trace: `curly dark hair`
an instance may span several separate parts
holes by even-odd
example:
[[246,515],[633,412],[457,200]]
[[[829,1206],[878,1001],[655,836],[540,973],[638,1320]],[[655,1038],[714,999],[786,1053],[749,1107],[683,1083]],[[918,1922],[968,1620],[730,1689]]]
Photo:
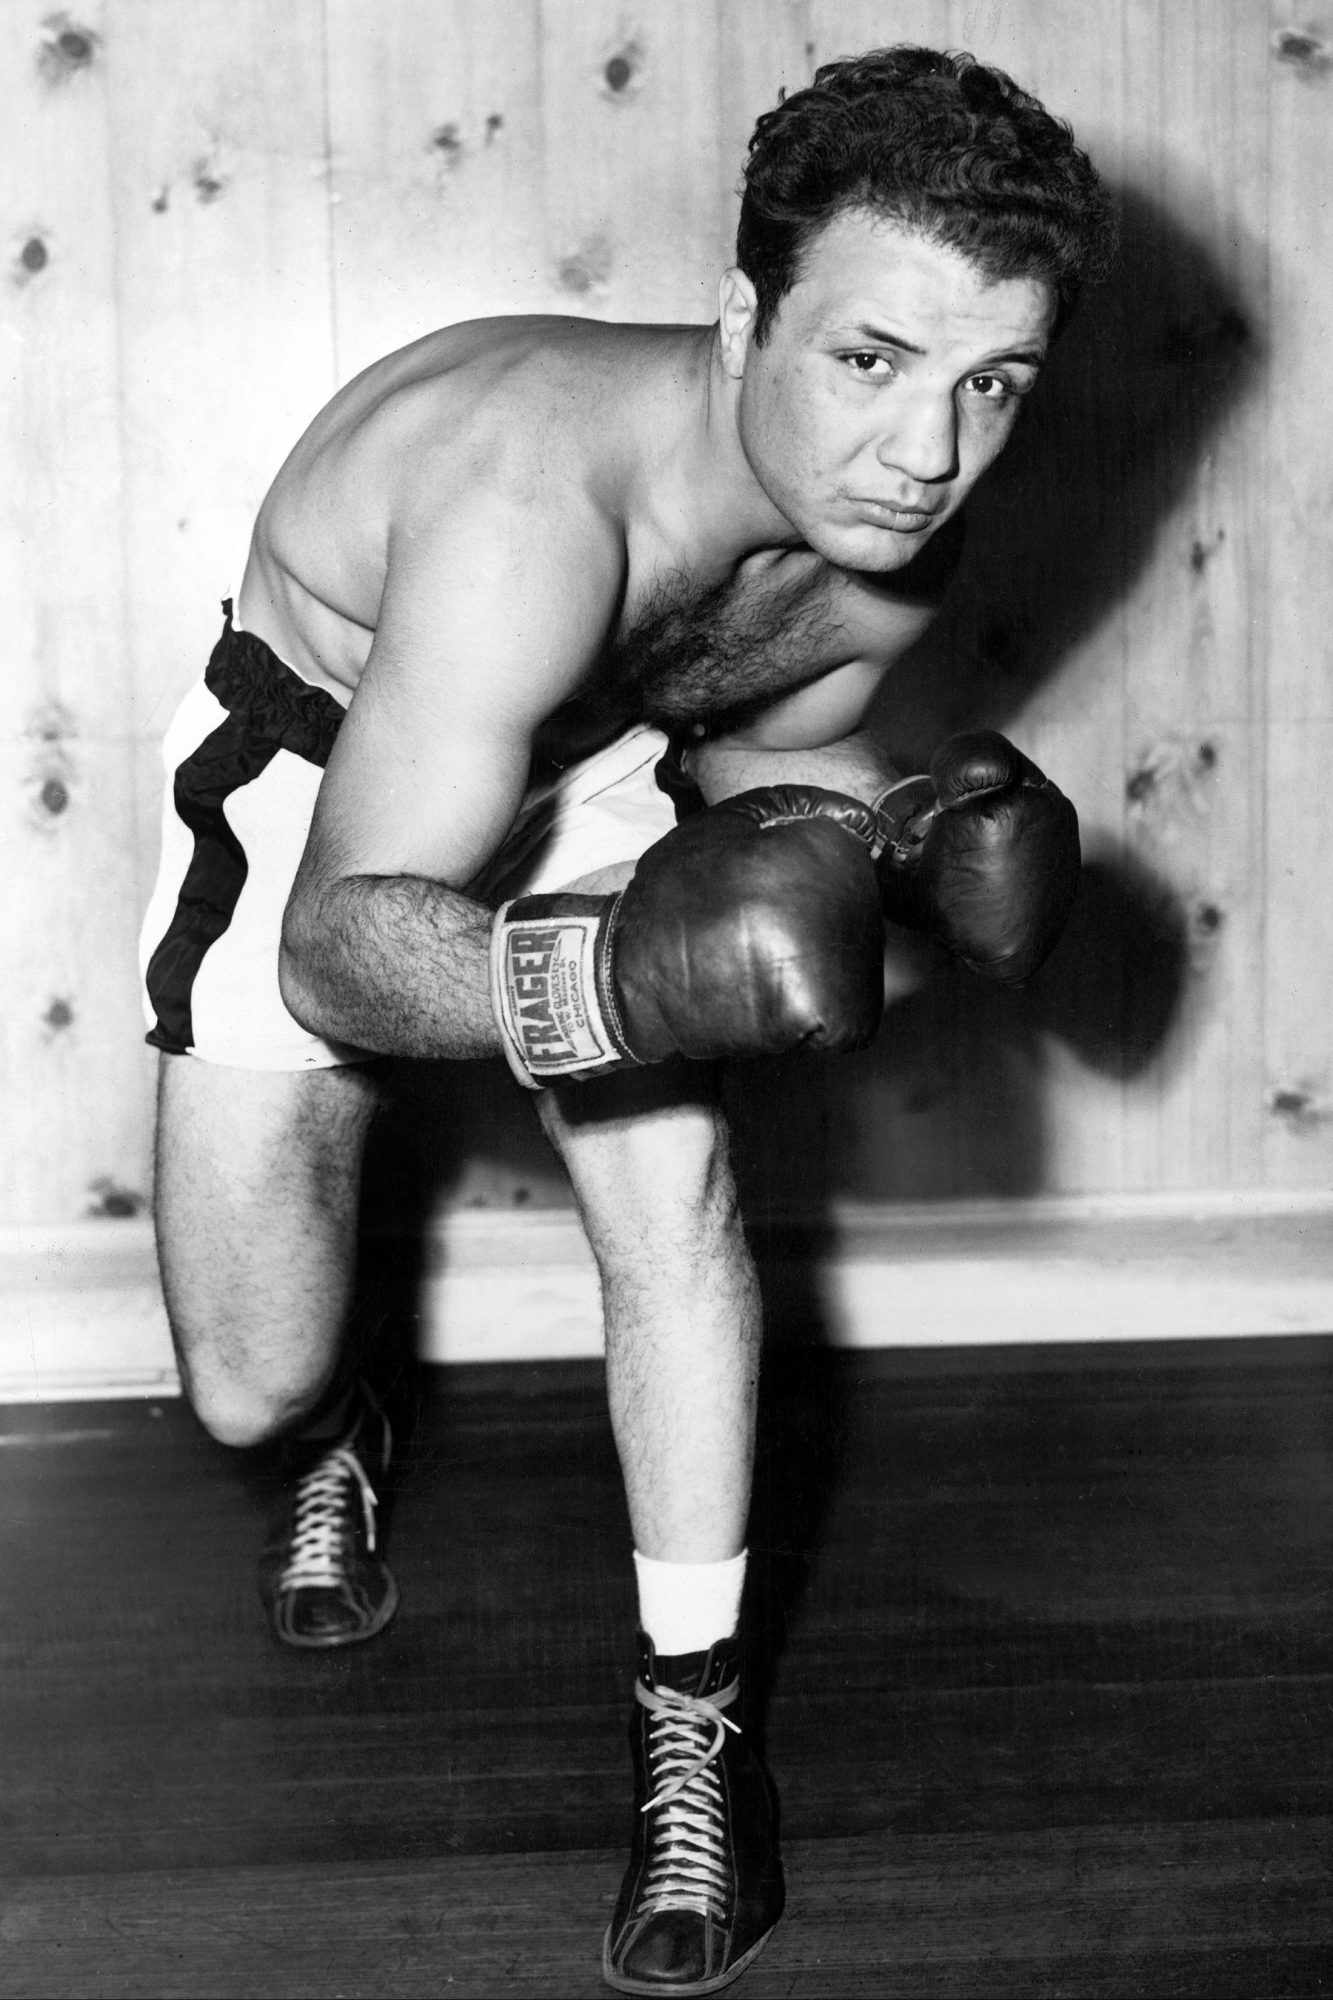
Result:
[[800,277],[803,251],[820,229],[845,210],[866,209],[965,254],[991,281],[1030,276],[1053,285],[1059,326],[1067,318],[1084,284],[1104,272],[1114,238],[1108,200],[1095,171],[1066,126],[1002,72],[968,54],[902,45],[822,65],[811,83],[759,118],[749,143],[735,258],[757,291],[754,339],[762,344],[781,298]]

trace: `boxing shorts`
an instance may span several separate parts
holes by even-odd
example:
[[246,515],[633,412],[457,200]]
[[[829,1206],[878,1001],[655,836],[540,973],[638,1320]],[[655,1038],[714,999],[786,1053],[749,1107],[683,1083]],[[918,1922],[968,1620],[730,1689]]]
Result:
[[[345,709],[328,690],[303,681],[256,636],[236,629],[227,599],[224,628],[202,679],[187,692],[167,731],[162,748],[166,782],[159,872],[142,928],[140,954],[147,1041],[159,1049],[229,1066],[280,1071],[328,1067],[374,1059],[369,1052],[313,1036],[290,1015],[279,992],[278,963],[283,913],[302,857],[321,777]],[[565,887],[604,867],[635,860],[676,822],[674,805],[654,774],[668,744],[661,731],[639,724],[578,763],[542,775],[531,784],[504,844],[462,893],[491,906],[516,895]]]

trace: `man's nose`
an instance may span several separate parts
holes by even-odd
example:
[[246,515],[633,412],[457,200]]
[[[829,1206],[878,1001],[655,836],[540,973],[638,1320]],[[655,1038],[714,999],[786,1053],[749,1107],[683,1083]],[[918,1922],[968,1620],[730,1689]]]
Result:
[[958,470],[957,457],[958,434],[957,417],[952,397],[922,399],[895,413],[895,421],[881,438],[876,451],[879,461],[887,470],[896,470],[919,484],[936,483],[953,477]]

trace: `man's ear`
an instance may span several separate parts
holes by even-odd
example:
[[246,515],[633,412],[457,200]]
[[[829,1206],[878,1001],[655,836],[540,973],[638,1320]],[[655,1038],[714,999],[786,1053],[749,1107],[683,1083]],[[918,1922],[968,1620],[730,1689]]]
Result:
[[738,380],[742,376],[755,322],[757,299],[754,285],[739,267],[729,267],[719,280],[718,299],[721,358],[724,372]]

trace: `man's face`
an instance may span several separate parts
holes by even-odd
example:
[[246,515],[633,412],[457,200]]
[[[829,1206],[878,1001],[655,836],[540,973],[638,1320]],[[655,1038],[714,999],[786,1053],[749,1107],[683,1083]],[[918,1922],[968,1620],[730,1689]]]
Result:
[[1047,349],[1056,306],[1052,288],[1033,278],[990,282],[961,254],[862,209],[836,216],[807,246],[801,277],[780,302],[762,347],[752,341],[753,289],[737,271],[723,279],[721,325],[724,368],[740,381],[737,432],[752,474],[778,511],[816,552],[845,568],[887,574],[909,563],[960,505],[1007,441]]

